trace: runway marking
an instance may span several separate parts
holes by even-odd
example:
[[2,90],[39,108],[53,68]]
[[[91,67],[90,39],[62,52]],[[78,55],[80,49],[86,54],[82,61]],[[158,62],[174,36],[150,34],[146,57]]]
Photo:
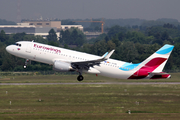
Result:
[[116,84],[131,85],[148,85],[161,84],[176,85],[178,84],[179,86],[180,82],[112,82],[98,83],[84,83],[80,82],[78,83],[0,83],[0,85],[86,85],[90,84],[101,85]]

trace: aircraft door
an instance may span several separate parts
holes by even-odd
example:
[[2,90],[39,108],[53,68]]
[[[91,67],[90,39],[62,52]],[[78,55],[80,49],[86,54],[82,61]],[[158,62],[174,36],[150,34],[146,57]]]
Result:
[[26,52],[29,53],[31,53],[32,44],[30,43],[28,43],[26,48]]

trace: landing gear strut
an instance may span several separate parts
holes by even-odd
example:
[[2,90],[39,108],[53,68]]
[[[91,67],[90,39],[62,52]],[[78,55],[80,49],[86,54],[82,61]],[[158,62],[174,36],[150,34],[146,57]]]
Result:
[[78,81],[81,81],[85,78],[81,75],[79,75],[77,78]]
[[78,72],[79,72],[79,76],[77,78],[78,81],[82,81],[84,78],[82,75],[82,69],[79,69]]
[[27,64],[28,64],[30,60],[28,59],[26,59],[24,67],[24,70],[27,66]]

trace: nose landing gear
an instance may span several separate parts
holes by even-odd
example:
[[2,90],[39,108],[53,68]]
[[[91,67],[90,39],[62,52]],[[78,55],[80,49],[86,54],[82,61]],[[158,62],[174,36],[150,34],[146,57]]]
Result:
[[24,67],[25,70],[27,66],[27,64],[28,64],[30,60],[28,59],[26,59]]

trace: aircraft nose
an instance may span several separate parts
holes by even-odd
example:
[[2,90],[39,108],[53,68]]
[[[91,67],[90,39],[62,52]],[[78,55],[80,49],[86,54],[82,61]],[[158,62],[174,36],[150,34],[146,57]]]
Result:
[[11,50],[12,52],[11,46],[7,46],[6,49],[6,50],[9,54]]
[[8,51],[9,53],[9,49],[10,49],[8,45],[6,48],[7,53]]

